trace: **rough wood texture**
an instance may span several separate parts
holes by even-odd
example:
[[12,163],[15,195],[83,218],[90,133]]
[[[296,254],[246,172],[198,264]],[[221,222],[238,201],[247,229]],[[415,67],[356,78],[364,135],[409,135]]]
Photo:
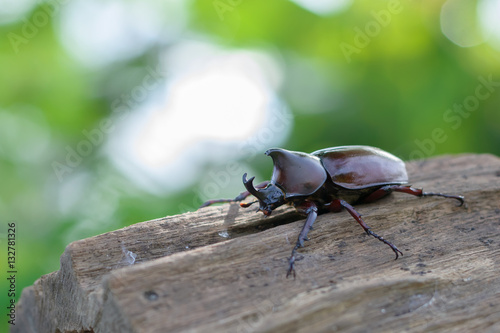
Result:
[[[42,277],[23,292],[18,308],[18,322],[11,332],[275,332],[500,332],[500,159],[490,155],[461,155],[408,163],[408,170],[414,186],[436,191],[466,195],[466,207],[457,207],[456,201],[439,198],[422,198],[396,193],[375,203],[356,206],[372,229],[395,244],[405,253],[395,262],[393,252],[384,244],[366,235],[347,212],[323,214],[319,217],[305,247],[299,250],[296,279],[286,279],[287,259],[304,220],[290,208],[281,209],[268,218],[249,209],[243,209],[234,204],[206,208],[195,212],[149,221],[70,244],[62,255],[60,270]],[[134,264],[126,251],[133,251],[137,256]]]

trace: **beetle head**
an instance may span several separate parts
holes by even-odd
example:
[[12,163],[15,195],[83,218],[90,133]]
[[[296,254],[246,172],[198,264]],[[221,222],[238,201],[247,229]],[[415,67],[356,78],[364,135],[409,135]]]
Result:
[[273,184],[268,184],[265,188],[256,190],[253,184],[254,177],[247,180],[246,178],[247,174],[245,173],[243,176],[243,182],[248,192],[257,198],[259,202],[260,206],[259,210],[263,212],[267,216],[271,215],[272,211],[285,203],[285,197],[283,192],[280,188]]

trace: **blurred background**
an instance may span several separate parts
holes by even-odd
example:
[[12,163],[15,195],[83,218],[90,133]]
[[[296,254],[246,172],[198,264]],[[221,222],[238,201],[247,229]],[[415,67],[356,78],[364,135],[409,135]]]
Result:
[[423,0],[419,1],[329,0],[175,0],[148,1],[130,0],[5,0],[0,9],[0,143],[2,267],[6,261],[7,223],[16,222],[17,299],[23,287],[30,285],[40,276],[59,269],[59,257],[70,242],[151,219],[195,210],[205,199],[233,197],[242,190],[241,176],[245,171],[262,181],[270,178],[273,162],[263,154],[267,148],[278,147],[307,152],[331,146],[363,144],[377,146],[407,160],[445,154],[472,153],[500,153],[500,0]]

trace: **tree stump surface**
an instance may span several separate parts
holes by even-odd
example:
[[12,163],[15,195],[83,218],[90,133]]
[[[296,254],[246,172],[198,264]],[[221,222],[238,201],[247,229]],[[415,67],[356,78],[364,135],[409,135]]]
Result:
[[459,207],[456,200],[434,197],[419,198],[401,193],[395,193],[374,203],[355,206],[371,229],[396,245],[405,255],[397,260],[388,246],[366,234],[346,211],[319,215],[304,247],[299,249],[296,264],[297,279],[285,278],[290,253],[305,220],[290,207],[282,207],[267,218],[253,209],[244,209],[235,204],[207,207],[197,211],[135,224],[126,228],[70,243],[62,255],[60,269],[37,280],[34,285],[24,289],[17,307],[17,324],[10,329],[14,332],[328,332],[500,332],[500,158],[490,155],[453,155],[406,163],[412,185],[429,191],[465,195],[466,207]]

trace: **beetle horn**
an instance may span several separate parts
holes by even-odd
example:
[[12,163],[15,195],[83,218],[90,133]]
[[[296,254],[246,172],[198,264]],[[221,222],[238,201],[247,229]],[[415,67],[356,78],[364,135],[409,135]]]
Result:
[[255,188],[253,184],[253,181],[255,177],[251,177],[251,178],[247,180],[246,177],[247,177],[247,173],[244,173],[243,178],[243,182],[245,187],[248,191],[248,192],[254,196],[259,200],[261,200],[263,199],[262,194],[258,192]]

